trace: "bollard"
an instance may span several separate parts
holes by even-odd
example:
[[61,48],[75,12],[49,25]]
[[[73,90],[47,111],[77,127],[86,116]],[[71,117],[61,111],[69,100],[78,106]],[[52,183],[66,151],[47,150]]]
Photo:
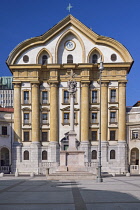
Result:
[[3,177],[4,175],[4,173],[0,173],[0,177]]
[[34,172],[31,172],[30,175],[30,177],[34,177],[35,173],[34,175]]
[[18,171],[16,168],[15,177],[18,177],[19,176]]
[[112,176],[115,177],[117,175],[114,173],[112,173]]

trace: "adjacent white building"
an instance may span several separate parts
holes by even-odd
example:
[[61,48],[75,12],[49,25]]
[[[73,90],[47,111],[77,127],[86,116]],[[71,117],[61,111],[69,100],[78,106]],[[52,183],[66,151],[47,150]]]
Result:
[[127,133],[128,151],[128,161],[130,169],[131,174],[140,174],[140,161],[139,163],[140,157],[140,101],[138,101],[135,105],[131,107],[127,107],[126,112],[127,110]]
[[13,121],[14,115],[14,109],[12,108],[1,108],[0,106],[0,172],[9,173],[11,171],[12,159],[12,145],[14,141],[14,129],[13,125],[14,119]]

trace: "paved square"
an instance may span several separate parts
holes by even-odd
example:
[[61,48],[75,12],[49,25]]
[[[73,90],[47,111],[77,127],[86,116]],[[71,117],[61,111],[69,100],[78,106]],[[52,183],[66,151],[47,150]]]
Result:
[[30,177],[18,177],[6,176],[0,178],[0,210],[50,210],[95,210],[118,210],[122,209],[131,210],[140,210],[140,177],[112,177],[104,178],[103,183],[97,183],[96,180],[81,180],[70,181],[64,180],[58,181],[60,180],[53,181],[47,180],[45,176]]

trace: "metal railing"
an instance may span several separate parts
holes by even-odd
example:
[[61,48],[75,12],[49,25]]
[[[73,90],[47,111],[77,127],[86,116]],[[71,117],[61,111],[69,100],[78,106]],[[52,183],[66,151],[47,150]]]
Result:
[[3,173],[9,173],[10,171],[10,167],[8,166],[0,166],[0,172]]

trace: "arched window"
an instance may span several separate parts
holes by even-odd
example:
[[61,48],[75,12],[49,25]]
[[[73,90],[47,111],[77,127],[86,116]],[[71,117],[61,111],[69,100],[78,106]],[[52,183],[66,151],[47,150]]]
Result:
[[29,160],[29,151],[25,150],[27,151],[24,151],[24,160]]
[[43,55],[42,58],[42,65],[46,65],[47,63],[47,59],[48,59],[47,55]]
[[93,54],[92,59],[92,63],[95,64],[97,63],[98,58],[97,54]]
[[92,159],[97,159],[97,152],[98,151],[94,150],[92,152]]
[[47,151],[43,151],[42,154],[42,160],[47,160]]
[[70,53],[67,57],[67,63],[73,63],[73,57]]
[[110,159],[115,159],[115,150],[111,150],[110,153]]

